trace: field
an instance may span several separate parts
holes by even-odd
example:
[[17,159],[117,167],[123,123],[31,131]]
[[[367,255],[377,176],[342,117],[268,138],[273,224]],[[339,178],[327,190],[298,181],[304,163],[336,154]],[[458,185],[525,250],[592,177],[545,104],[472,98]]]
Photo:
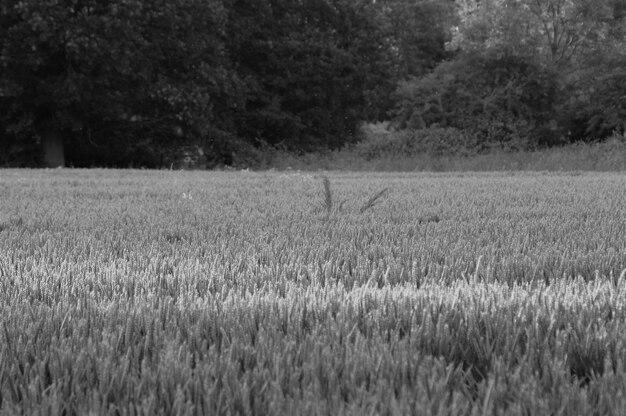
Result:
[[619,173],[364,173],[0,170],[0,414],[59,415],[196,415],[626,415],[626,175]]

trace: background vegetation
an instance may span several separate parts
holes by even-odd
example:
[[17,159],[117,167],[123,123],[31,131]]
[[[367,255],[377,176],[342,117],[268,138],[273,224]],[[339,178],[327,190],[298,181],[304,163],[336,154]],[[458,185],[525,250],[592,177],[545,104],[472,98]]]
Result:
[[263,164],[256,167],[267,169],[292,170],[313,172],[321,170],[350,171],[394,171],[398,172],[431,171],[626,171],[626,137],[616,134],[602,141],[584,142],[546,148],[519,150],[502,149],[497,144],[487,150],[480,151],[468,145],[476,142],[463,140],[467,133],[451,128],[437,128],[414,130],[390,131],[385,123],[366,125],[362,127],[363,139],[356,144],[334,151],[321,151],[298,155],[284,151],[274,150],[266,152]]
[[335,174],[325,178],[296,173],[128,171],[4,170],[0,182],[0,252],[0,414],[141,414],[360,415],[364,414],[485,415],[498,414],[623,415],[626,411],[626,346],[622,337],[626,328],[626,210],[623,174],[501,174]]
[[388,120],[401,137],[456,138],[455,152],[485,153],[493,150],[529,150],[580,141],[600,140],[614,133],[623,134],[626,117],[626,7],[622,0],[376,0],[174,0],[112,0],[104,3],[94,0],[0,0],[0,165],[136,166],[157,167],[179,165],[182,158],[200,159],[208,167],[219,165],[252,166],[262,164],[268,150],[277,149],[297,154],[338,149],[361,140],[360,123]]

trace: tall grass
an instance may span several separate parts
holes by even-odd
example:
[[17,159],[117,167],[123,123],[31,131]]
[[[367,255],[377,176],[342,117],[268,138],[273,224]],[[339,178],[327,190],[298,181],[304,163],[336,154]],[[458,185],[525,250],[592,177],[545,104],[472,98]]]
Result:
[[[626,145],[622,137],[617,136],[604,142],[596,143],[581,143],[531,151],[511,151],[507,152],[495,149],[486,154],[452,155],[444,155],[418,154],[410,155],[382,153],[375,157],[363,158],[358,148],[349,148],[333,152],[315,153],[297,157],[291,154],[276,152],[270,165],[279,170],[291,169],[312,171],[319,170],[389,172],[433,172],[500,171],[626,171]],[[367,147],[367,141],[359,145]]]
[[[625,187],[621,174],[518,173],[498,174],[325,174],[325,179],[304,173],[93,171],[34,171],[0,170],[0,221],[0,413],[5,414],[485,414],[624,414],[626,303]],[[329,189],[332,201],[345,201],[343,211],[333,207],[331,216],[317,208]],[[365,211],[362,204],[386,188],[392,189]]]

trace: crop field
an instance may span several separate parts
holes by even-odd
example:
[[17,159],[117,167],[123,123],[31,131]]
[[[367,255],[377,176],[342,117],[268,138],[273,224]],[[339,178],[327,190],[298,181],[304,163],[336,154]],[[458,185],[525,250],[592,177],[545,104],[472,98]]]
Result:
[[626,415],[626,175],[619,173],[358,173],[125,171],[107,170],[0,170],[0,414],[65,415]]

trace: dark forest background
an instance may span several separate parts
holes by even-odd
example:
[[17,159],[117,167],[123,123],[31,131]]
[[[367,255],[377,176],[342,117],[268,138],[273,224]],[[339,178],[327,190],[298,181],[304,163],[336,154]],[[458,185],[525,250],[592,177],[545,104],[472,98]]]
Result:
[[360,125],[383,120],[407,142],[443,142],[474,151],[532,149],[601,139],[626,130],[626,0],[112,0],[0,0],[0,166],[57,166],[165,167],[192,153],[205,159],[207,166],[255,164],[269,148],[300,153],[343,148],[362,139]]

